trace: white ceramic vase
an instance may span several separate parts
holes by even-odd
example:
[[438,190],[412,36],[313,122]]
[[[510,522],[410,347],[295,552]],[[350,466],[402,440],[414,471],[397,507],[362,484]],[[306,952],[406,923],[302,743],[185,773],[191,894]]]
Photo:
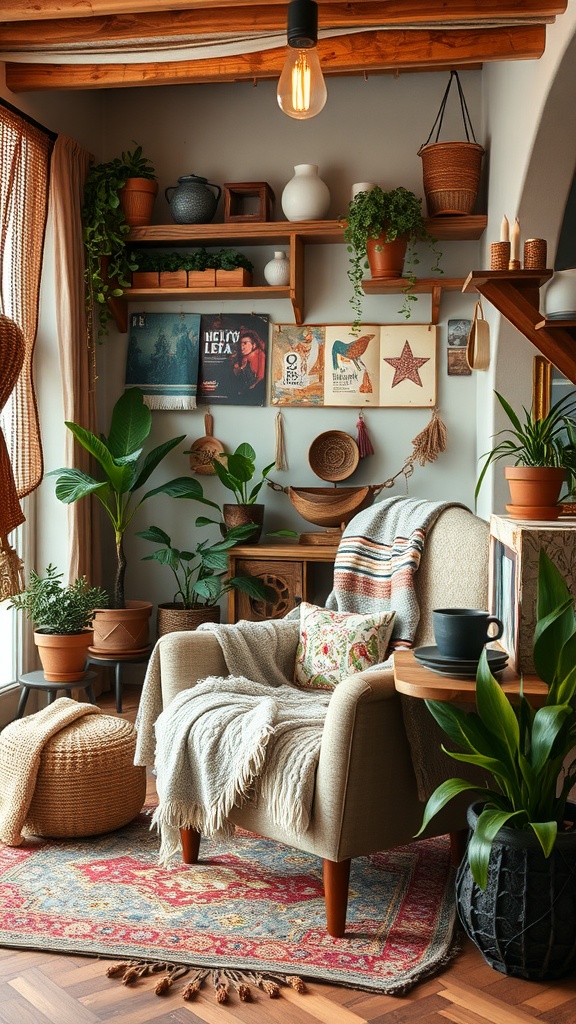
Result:
[[275,251],[274,258],[266,264],[263,271],[265,279],[268,285],[276,287],[287,286],[290,282],[290,263],[284,251]]
[[281,202],[283,211],[287,219],[292,222],[322,219],[326,216],[330,203],[330,193],[327,186],[318,175],[318,166],[313,164],[299,164],[294,167],[295,174],[283,190]]
[[555,272],[544,290],[545,315],[549,318],[572,319],[576,317],[576,267]]

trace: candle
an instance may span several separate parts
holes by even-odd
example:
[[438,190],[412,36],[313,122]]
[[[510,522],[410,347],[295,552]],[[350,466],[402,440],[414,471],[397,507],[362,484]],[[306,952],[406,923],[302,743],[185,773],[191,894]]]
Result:
[[509,223],[507,217],[504,215],[502,220],[501,227],[500,241],[505,242],[509,242]]
[[520,256],[520,226],[518,218],[515,218],[511,233],[511,260],[519,260]]

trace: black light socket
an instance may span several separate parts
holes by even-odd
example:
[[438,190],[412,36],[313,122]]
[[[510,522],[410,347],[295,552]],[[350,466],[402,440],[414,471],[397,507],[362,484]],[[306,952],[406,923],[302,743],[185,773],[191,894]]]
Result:
[[317,43],[318,29],[318,4],[313,0],[291,0],[288,6],[287,37],[287,42],[290,47],[304,49],[315,47]]

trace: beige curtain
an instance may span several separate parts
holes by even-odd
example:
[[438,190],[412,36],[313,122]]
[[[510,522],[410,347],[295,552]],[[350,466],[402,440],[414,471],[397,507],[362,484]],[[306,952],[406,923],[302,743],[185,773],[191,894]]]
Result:
[[17,492],[20,498],[32,492],[40,484],[43,474],[43,460],[37,407],[32,376],[33,351],[36,340],[40,280],[47,213],[49,160],[53,142],[50,134],[2,102],[0,106],[0,312],[15,322],[23,333],[25,348],[22,369],[5,409],[6,439]]
[[[89,334],[85,310],[84,257],[81,214],[85,184],[91,156],[69,137],[58,135],[52,154],[49,209],[53,227],[55,255],[56,310],[65,421],[73,421],[95,432],[96,422],[94,358],[93,342]],[[92,586],[100,583],[101,571],[98,526],[92,499],[85,499],[68,506],[69,544],[69,580],[85,574]],[[75,442],[71,432],[66,431],[65,464],[91,474],[90,456]]]

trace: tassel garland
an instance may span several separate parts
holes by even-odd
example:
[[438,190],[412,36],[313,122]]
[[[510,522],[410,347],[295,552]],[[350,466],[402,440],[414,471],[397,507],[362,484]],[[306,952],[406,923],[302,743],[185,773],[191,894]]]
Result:
[[412,440],[413,450],[412,458],[416,460],[420,466],[424,466],[427,462],[433,463],[440,453],[445,451],[447,438],[447,428],[440,418],[438,410],[436,406],[432,412],[431,419],[427,427]]
[[286,452],[282,411],[279,411],[276,416],[275,423],[275,469],[279,471],[286,471],[288,467]]
[[374,449],[367,431],[362,410],[360,410],[358,420],[356,424],[357,430],[357,440],[360,457],[363,458],[374,454]]

